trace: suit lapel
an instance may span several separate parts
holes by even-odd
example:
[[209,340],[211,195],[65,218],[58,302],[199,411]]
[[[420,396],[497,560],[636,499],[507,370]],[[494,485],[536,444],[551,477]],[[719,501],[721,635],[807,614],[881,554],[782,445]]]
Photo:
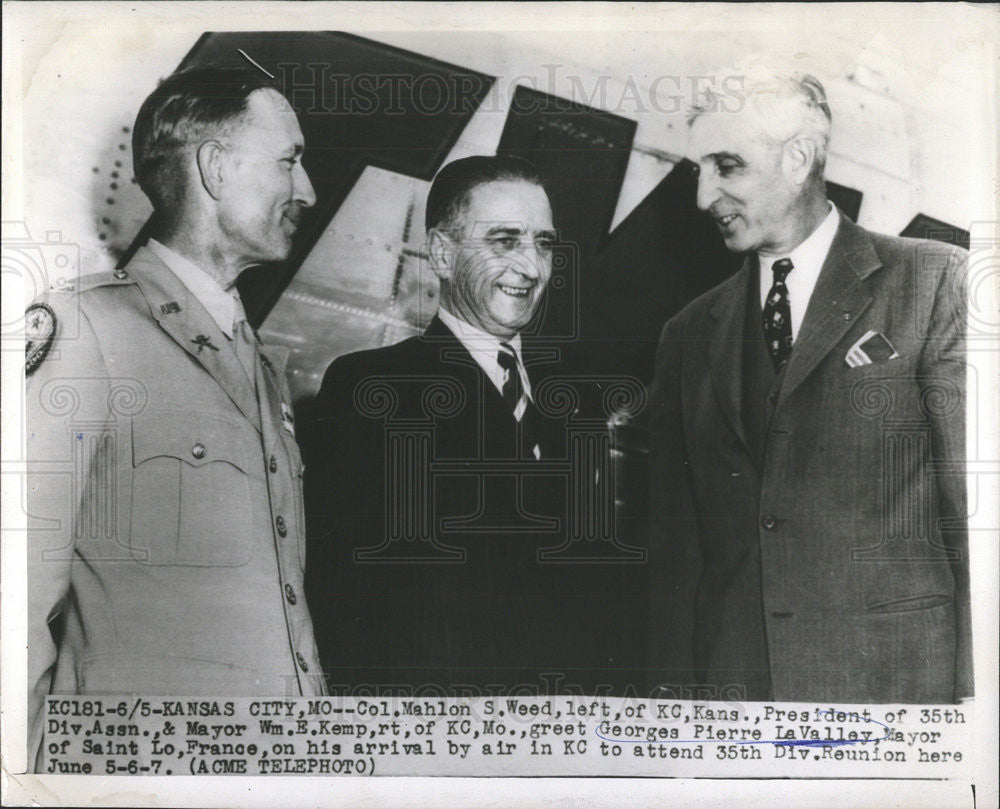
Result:
[[470,398],[469,405],[464,411],[469,415],[466,419],[442,419],[437,422],[438,429],[443,429],[450,434],[468,457],[481,457],[485,450],[485,424],[515,423],[513,414],[508,411],[501,395],[483,370],[462,343],[436,315],[429,325],[422,338],[432,353],[433,362],[443,373],[458,377],[463,389]]
[[719,406],[727,423],[746,446],[746,439],[741,412],[742,362],[746,306],[749,284],[754,276],[754,259],[746,258],[739,272],[726,282],[710,312],[716,323],[709,347],[709,361],[713,386]]
[[795,341],[778,398],[777,407],[781,406],[818,364],[842,338],[871,303],[872,296],[865,279],[882,265],[865,231],[853,223],[841,213],[839,227],[809,302],[799,334]]
[[253,389],[230,341],[219,330],[218,326],[201,304],[159,258],[143,246],[126,267],[126,272],[135,279],[138,287],[149,305],[151,313],[162,329],[201,366],[215,380],[246,418],[260,431],[261,425],[258,405]]

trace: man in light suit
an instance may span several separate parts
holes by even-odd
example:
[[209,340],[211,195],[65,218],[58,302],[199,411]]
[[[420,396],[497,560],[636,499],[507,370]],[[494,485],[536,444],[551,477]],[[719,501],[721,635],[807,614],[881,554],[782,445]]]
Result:
[[747,256],[735,276],[699,298],[667,323],[661,336],[651,397],[652,605],[650,624],[658,684],[704,684],[716,698],[845,702],[952,702],[972,695],[964,456],[964,252],[948,245],[873,234],[854,224],[826,200],[823,172],[831,122],[823,88],[813,77],[756,72],[745,77],[745,106],[734,114],[709,95],[690,115],[689,158],[699,165],[698,205],[713,217],[729,249]]
[[553,221],[548,196],[534,167],[519,158],[475,156],[451,162],[438,173],[429,192],[426,213],[428,262],[440,281],[440,308],[423,335],[386,347],[345,355],[329,365],[315,404],[319,428],[307,459],[306,487],[310,518],[308,594],[330,690],[399,687],[423,693],[506,693],[521,685],[543,694],[563,676],[586,689],[606,680],[622,659],[615,651],[631,632],[607,606],[608,568],[547,562],[538,553],[557,545],[566,520],[566,476],[551,467],[566,462],[566,436],[563,424],[545,415],[536,398],[551,370],[550,353],[521,334],[537,313],[552,270]]
[[305,145],[295,114],[276,86],[254,71],[205,67],[170,75],[143,103],[133,132],[135,175],[155,207],[155,232],[122,270],[85,276],[75,290],[51,294],[30,307],[27,379],[30,538],[28,543],[30,752],[39,746],[44,695],[51,693],[234,696],[322,694],[323,684],[303,588],[304,536],[300,463],[281,354],[257,343],[234,284],[244,268],[287,258],[302,209],[314,203],[314,192],[300,160]]

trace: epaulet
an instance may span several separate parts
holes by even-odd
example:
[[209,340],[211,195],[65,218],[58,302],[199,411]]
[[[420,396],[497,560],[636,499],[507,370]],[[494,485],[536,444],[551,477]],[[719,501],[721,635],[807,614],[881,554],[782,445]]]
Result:
[[30,376],[42,364],[59,332],[61,317],[68,312],[71,316],[75,308],[64,296],[71,296],[102,287],[121,286],[136,283],[124,270],[117,269],[112,271],[94,273],[82,276],[74,283],[54,287],[48,300],[37,300],[28,307],[25,313],[24,329],[26,354],[25,365],[26,376]]
[[116,269],[112,271],[104,271],[81,276],[74,282],[52,290],[54,292],[79,293],[106,286],[118,286],[134,284],[136,280],[123,269]]

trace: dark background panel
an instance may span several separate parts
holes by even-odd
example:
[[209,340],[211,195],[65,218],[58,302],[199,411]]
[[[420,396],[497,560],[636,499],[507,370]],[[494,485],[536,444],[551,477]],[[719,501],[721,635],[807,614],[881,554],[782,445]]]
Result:
[[594,261],[588,293],[584,299],[583,332],[578,349],[579,361],[610,369],[647,381],[651,379],[656,345],[664,323],[694,298],[722,282],[738,268],[742,258],[728,252],[713,221],[696,207],[697,179],[695,164],[683,159],[673,169],[618,226]]
[[959,246],[968,250],[970,246],[970,235],[968,231],[921,213],[918,213],[900,234],[900,236],[935,240]]
[[564,371],[628,375],[649,380],[656,342],[663,323],[696,295],[711,288],[733,272],[739,263],[725,248],[714,224],[695,207],[697,181],[689,161],[681,161],[614,231],[609,232],[630,155],[636,126],[632,120],[521,86],[516,91],[497,152],[523,155],[537,166],[547,185],[564,248],[560,262],[555,263],[541,335],[559,343]]
[[828,198],[854,222],[857,222],[860,211],[863,195],[861,191],[826,180],[826,187]]
[[530,160],[542,175],[552,206],[560,243],[553,260],[553,277],[545,303],[545,312],[536,332],[542,337],[563,344],[578,340],[585,325],[582,321],[582,304],[589,294],[594,257],[606,238],[629,160],[636,124],[632,120],[522,86],[516,88],[497,150],[497,154],[513,154]]

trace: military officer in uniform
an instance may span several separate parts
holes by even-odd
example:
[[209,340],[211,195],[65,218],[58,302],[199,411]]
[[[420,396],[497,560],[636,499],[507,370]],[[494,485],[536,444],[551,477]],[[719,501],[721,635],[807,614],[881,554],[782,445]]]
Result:
[[302,591],[305,560],[301,473],[282,355],[256,341],[234,284],[243,269],[287,258],[302,209],[316,200],[302,163],[303,139],[295,114],[276,86],[251,70],[208,67],[181,71],[164,80],[139,110],[133,134],[135,176],[155,208],[153,235],[123,269],[85,277],[73,291],[52,294],[30,307],[27,376],[29,487],[29,756],[39,749],[44,698],[48,693],[216,696],[294,696],[324,694],[310,618]]

